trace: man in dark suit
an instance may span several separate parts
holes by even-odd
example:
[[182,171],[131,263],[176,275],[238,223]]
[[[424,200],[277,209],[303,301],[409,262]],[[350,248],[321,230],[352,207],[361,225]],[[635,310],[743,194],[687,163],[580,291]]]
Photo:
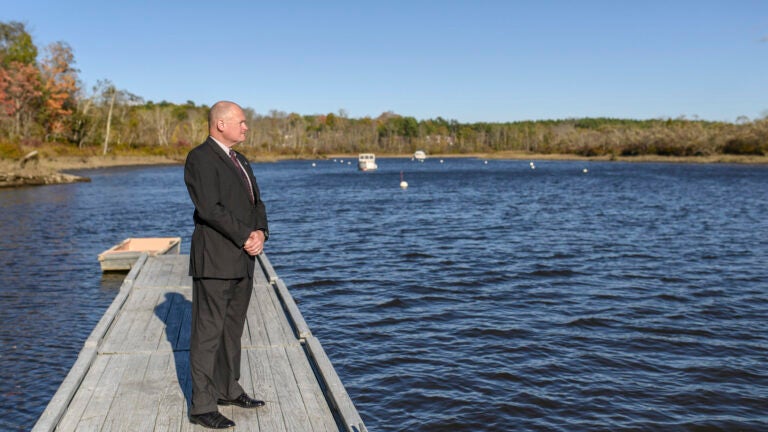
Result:
[[269,234],[265,207],[260,198],[259,189],[247,159],[230,148],[244,141],[248,128],[243,110],[234,102],[222,101],[211,106],[208,119],[210,135],[205,142],[190,151],[185,164],[184,177],[190,197],[195,207],[194,218],[195,228],[192,236],[190,256],[190,274],[193,278],[192,323],[190,346],[190,365],[192,380],[192,401],[190,411],[190,422],[210,428],[222,429],[235,426],[234,422],[219,413],[216,405],[234,405],[245,408],[263,406],[264,402],[250,398],[238,382],[240,375],[241,339],[252,289],[252,279],[255,263],[255,256],[261,253]]

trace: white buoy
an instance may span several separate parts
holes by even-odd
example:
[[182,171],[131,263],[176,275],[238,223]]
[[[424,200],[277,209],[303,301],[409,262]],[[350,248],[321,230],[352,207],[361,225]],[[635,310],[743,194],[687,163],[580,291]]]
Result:
[[444,162],[444,160],[441,159],[440,162],[442,165]]
[[588,173],[588,169],[586,168],[584,168],[583,171],[583,173]]
[[486,160],[485,159],[484,164],[488,164],[488,161]]
[[535,169],[535,165],[533,161],[530,162],[530,167],[531,169]]
[[408,184],[403,178],[403,173],[401,170],[400,175],[401,180],[400,183],[400,187],[403,189],[407,189],[408,185]]
[[312,167],[316,167],[316,163],[314,161],[312,164]]

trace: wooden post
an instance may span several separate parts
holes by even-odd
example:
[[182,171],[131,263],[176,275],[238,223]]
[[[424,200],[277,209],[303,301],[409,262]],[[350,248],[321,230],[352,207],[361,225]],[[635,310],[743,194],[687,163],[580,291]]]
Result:
[[114,104],[116,97],[117,91],[113,86],[111,89],[112,95],[109,107],[104,143],[103,154],[106,155],[108,150],[108,144],[110,132],[111,120],[113,109]]

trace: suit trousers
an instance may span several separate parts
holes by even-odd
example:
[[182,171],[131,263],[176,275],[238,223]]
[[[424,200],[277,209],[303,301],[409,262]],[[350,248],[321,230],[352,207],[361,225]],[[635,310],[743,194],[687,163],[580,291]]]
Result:
[[192,397],[190,414],[195,415],[218,410],[217,399],[235,399],[244,392],[238,381],[240,377],[241,349],[241,340],[252,289],[252,277],[245,277],[240,279],[223,279],[193,278],[192,323],[189,357],[192,382]]

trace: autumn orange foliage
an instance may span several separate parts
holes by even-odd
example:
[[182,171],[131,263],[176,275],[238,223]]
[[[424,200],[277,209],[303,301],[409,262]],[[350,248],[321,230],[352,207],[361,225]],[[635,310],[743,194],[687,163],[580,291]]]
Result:
[[72,51],[68,45],[59,42],[52,44],[48,47],[49,56],[41,65],[41,73],[43,84],[47,128],[50,133],[60,134],[65,131],[66,119],[73,114],[73,109],[75,105],[74,95],[78,92],[77,77],[77,70],[73,68],[74,58]]

